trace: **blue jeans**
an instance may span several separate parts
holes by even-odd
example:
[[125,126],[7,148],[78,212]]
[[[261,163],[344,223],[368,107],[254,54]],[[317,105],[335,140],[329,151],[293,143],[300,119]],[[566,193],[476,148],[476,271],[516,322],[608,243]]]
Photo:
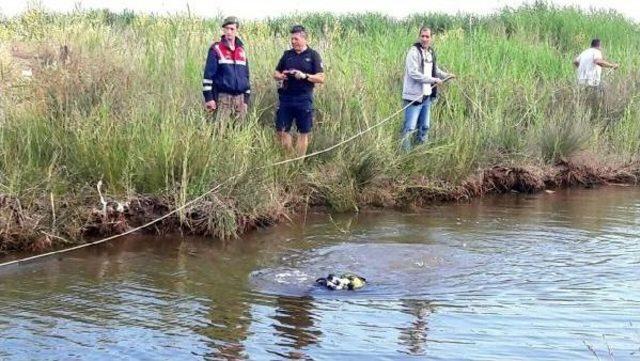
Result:
[[[412,145],[411,138],[412,134],[417,130],[416,136],[416,143],[421,144],[425,142],[427,138],[427,133],[430,126],[430,109],[432,101],[431,97],[426,97],[422,103],[408,106],[405,110],[405,115],[402,133],[402,146],[406,151],[410,150]],[[404,104],[405,106],[410,102],[405,100]]]

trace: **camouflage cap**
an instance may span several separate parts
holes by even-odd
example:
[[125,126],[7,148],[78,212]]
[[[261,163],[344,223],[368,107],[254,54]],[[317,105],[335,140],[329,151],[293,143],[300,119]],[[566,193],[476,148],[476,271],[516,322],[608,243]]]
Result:
[[239,21],[237,17],[235,16],[228,16],[223,20],[222,27],[224,27],[230,24],[234,24],[237,26],[239,26]]

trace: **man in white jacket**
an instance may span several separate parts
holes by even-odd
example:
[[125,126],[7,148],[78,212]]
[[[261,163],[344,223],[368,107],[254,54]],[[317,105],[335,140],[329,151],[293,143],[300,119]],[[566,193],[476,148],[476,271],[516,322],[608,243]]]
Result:
[[415,43],[408,51],[406,59],[402,98],[406,107],[402,135],[402,146],[407,151],[411,149],[412,142],[410,138],[417,129],[416,137],[416,143],[421,144],[426,140],[428,130],[430,126],[430,110],[431,104],[436,95],[436,88],[444,79],[456,77],[454,75],[443,72],[437,65],[435,52],[431,46],[433,40],[431,28],[421,27],[419,34],[419,42]]

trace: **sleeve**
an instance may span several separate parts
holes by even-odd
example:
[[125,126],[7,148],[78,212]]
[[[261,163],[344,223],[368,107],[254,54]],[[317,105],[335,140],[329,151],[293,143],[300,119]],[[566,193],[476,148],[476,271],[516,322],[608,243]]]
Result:
[[210,46],[205,66],[203,79],[202,83],[203,87],[202,90],[205,101],[206,102],[217,99],[217,91],[215,88],[214,80],[218,65],[218,61],[217,54],[213,46]]
[[601,51],[597,50],[598,51],[595,51],[593,55],[593,59],[594,63],[599,60],[603,60],[603,56]]
[[406,66],[408,76],[419,83],[434,83],[436,78],[432,78],[430,75],[424,74],[420,71],[420,57],[416,48],[412,47],[407,54],[405,67]]
[[283,72],[285,70],[286,62],[285,60],[286,56],[286,52],[284,52],[277,65],[275,70],[279,72]]
[[435,73],[437,78],[441,79],[445,79],[450,76],[450,74],[441,70],[439,67],[436,67],[436,69]]
[[324,71],[324,66],[320,55],[318,52],[314,52],[313,63],[313,67],[312,74],[316,74],[325,72]]
[[249,84],[249,89],[246,90],[244,94],[244,100],[245,104],[249,104],[251,92],[250,85],[251,84],[250,79],[249,61],[250,60],[246,59],[246,63],[247,79],[247,84]]

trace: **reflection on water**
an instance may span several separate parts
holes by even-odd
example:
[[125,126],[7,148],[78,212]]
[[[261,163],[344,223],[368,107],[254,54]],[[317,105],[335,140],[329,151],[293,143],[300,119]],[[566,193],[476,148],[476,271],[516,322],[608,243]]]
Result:
[[[304,224],[284,225],[254,233],[239,241],[223,243],[203,239],[133,238],[21,267],[0,270],[0,360],[53,359],[302,359],[461,359],[484,360],[543,359],[596,359],[585,343],[602,359],[609,359],[609,346],[616,360],[640,358],[640,284],[637,280],[640,273],[640,191],[635,189],[604,189],[595,191],[570,191],[530,196],[519,195],[483,199],[469,204],[438,206],[421,212],[406,214],[386,212],[329,218],[318,214]],[[370,283],[358,292],[331,291],[313,286],[316,277],[347,270],[363,275]]]
[[424,355],[426,352],[428,332],[429,331],[428,322],[429,315],[434,312],[434,308],[431,302],[426,300],[404,300],[401,302],[404,312],[414,317],[410,324],[400,330],[399,344],[406,347],[405,352],[411,355]]
[[315,327],[315,322],[313,312],[313,299],[310,297],[298,297],[282,296],[276,298],[276,307],[273,326],[279,339],[275,344],[279,351],[273,350],[273,354],[286,358],[301,359],[306,359],[309,357],[299,350],[301,350],[309,346],[317,343],[322,332]]

